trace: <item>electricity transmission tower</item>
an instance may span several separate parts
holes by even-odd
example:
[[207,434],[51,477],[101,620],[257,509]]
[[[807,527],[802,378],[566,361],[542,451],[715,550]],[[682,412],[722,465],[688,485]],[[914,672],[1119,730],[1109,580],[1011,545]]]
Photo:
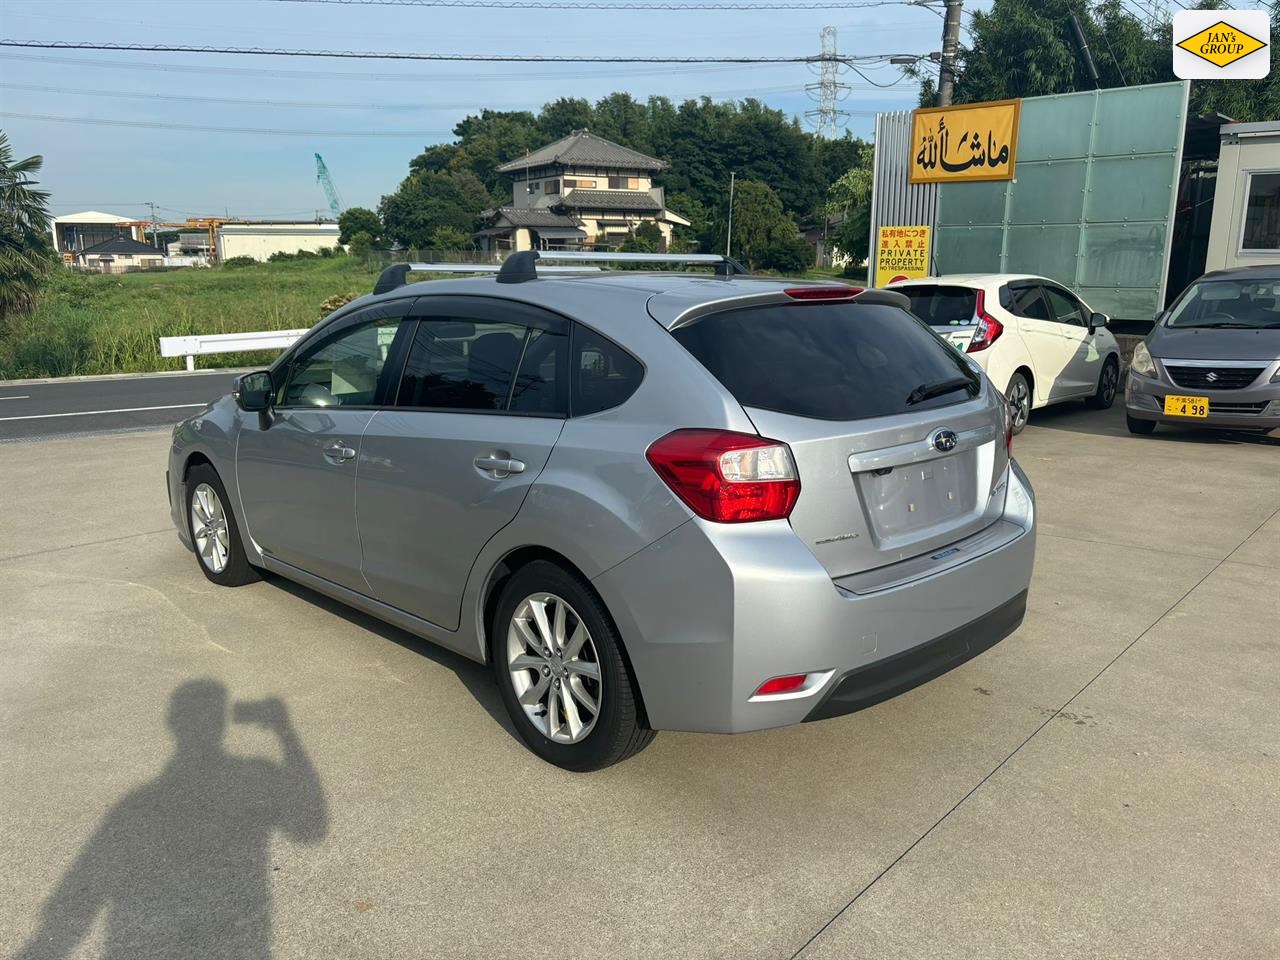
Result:
[[342,203],[324,161],[320,154],[316,153],[315,157],[317,173],[317,182],[321,184],[326,195],[329,207],[335,220],[339,218],[342,212]]
[[806,117],[813,121],[818,137],[825,139],[838,139],[841,125],[848,120],[850,114],[838,108],[838,104],[848,97],[851,87],[839,80],[840,65],[837,61],[837,32],[835,27],[827,26],[820,32],[822,60],[819,65],[819,82],[807,84],[805,90],[818,104],[817,110],[806,111]]

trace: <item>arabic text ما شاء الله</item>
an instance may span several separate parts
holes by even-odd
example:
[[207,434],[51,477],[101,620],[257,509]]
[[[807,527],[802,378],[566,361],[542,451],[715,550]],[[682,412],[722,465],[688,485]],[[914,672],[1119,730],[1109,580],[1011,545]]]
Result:
[[922,169],[931,170],[938,166],[948,172],[960,172],[975,166],[997,167],[1008,162],[1010,154],[1009,145],[1002,145],[997,153],[993,133],[988,132],[985,149],[980,131],[966,132],[960,136],[960,150],[967,142],[970,149],[970,156],[959,162],[953,163],[947,159],[949,134],[945,124],[945,118],[939,118],[937,135],[927,134],[923,137],[920,149],[916,157],[916,162]]

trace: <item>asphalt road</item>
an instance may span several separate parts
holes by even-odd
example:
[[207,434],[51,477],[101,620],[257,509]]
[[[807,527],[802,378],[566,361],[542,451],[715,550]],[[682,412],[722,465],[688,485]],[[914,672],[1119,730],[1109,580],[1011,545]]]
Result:
[[210,401],[230,391],[235,374],[223,370],[191,373],[34,381],[0,381],[0,441],[146,428],[177,422]]
[[[1280,944],[1280,710],[1280,592],[1280,439],[1160,429],[1149,439],[1128,436],[1120,408],[1101,414],[1076,407],[1037,413],[1013,449],[1038,490],[1039,540],[1028,611],[1021,629],[982,656],[907,694],[848,717],[736,737],[664,733],[641,755],[595,775],[571,775],[540,762],[513,737],[488,670],[277,578],[230,590],[207,582],[172,530],[162,481],[168,438],[162,430],[0,446],[0,956],[338,958],[637,960],[1263,960]],[[234,704],[272,697],[285,704],[277,714]]]

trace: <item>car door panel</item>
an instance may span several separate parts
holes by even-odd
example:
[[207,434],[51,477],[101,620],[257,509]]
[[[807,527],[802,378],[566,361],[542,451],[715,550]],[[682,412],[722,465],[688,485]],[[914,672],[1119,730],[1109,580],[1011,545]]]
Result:
[[459,626],[462,595],[472,566],[486,541],[513,520],[547,461],[563,427],[567,410],[568,322],[562,318],[513,302],[441,296],[421,299],[415,309],[416,328],[397,392],[397,408],[379,411],[363,435],[355,512],[362,548],[364,576],[375,599],[453,631]]
[[[459,625],[461,596],[474,559],[493,535],[513,520],[548,459],[565,421],[547,418],[385,409],[374,416],[362,443],[356,515],[363,552],[363,571],[374,598],[451,630]],[[497,464],[484,461],[508,462],[520,472],[495,468]]]
[[1071,392],[1066,377],[1075,348],[1062,337],[1061,325],[1053,319],[1046,299],[1038,284],[1033,283],[1009,284],[1010,299],[1007,308],[1018,317],[1018,327],[1031,359],[1037,405],[1063,399]]
[[1088,312],[1080,300],[1068,291],[1045,283],[1043,287],[1051,311],[1059,327],[1059,334],[1066,343],[1067,362],[1062,377],[1064,396],[1080,396],[1093,393],[1096,388],[1100,371],[1100,360],[1094,339],[1088,329]]
[[248,533],[264,554],[355,591],[369,591],[361,570],[360,543],[355,518],[355,497],[360,441],[387,389],[386,378],[394,368],[403,319],[410,303],[395,300],[354,313],[308,343],[294,360],[276,369],[281,381],[275,407],[264,413],[245,417],[237,440],[236,471]]

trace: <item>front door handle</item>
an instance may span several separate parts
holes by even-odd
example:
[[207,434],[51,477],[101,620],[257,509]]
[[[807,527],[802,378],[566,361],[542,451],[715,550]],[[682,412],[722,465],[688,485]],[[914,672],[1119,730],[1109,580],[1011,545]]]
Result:
[[339,464],[356,458],[356,450],[349,446],[344,441],[335,441],[324,448],[323,453],[325,459],[332,463]]
[[474,465],[480,470],[491,474],[499,480],[512,474],[521,473],[526,469],[526,464],[522,461],[515,459],[504,458],[489,456],[484,456],[474,459]]

